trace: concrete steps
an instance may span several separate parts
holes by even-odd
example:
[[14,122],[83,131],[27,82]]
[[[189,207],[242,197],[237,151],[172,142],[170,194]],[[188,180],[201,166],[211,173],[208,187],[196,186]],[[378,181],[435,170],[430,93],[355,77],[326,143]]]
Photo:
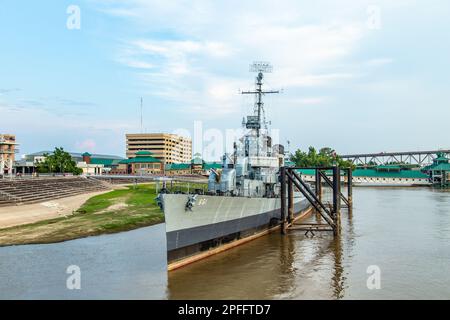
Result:
[[6,180],[0,180],[0,206],[16,205],[40,202],[61,198],[73,196],[86,193],[111,189],[104,183],[105,182],[77,177],[68,177],[64,178],[46,178]]

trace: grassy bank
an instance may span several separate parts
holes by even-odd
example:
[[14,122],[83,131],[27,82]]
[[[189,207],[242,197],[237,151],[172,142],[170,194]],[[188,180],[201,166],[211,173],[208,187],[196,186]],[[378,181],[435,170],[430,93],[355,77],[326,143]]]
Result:
[[[155,201],[156,193],[154,184],[147,184],[145,185],[129,186],[124,189],[111,191],[111,192],[96,196],[90,199],[70,216],[41,221],[36,223],[13,227],[0,230],[0,246],[24,244],[51,243],[58,242],[90,236],[130,230],[163,222],[164,218],[163,213],[157,205]],[[184,190],[187,188],[179,184],[178,188]]]

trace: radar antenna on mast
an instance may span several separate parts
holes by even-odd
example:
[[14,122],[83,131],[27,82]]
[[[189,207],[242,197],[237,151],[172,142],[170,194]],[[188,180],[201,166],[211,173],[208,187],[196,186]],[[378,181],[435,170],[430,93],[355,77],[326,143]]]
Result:
[[273,67],[269,62],[261,61],[256,61],[251,64],[249,69],[251,73],[252,72],[259,72],[270,73],[273,71]]

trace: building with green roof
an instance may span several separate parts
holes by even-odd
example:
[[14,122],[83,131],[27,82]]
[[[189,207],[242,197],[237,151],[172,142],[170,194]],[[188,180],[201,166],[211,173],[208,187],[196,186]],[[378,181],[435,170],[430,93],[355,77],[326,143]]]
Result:
[[204,163],[203,168],[203,170],[209,170],[213,169],[217,170],[222,168],[222,164],[218,162],[212,162],[208,163]]
[[[84,175],[101,175],[110,172],[118,167],[120,162],[124,158],[114,155],[96,154],[92,154],[88,152],[80,153],[72,152],[68,152],[74,162],[76,162],[78,168],[82,169]],[[23,159],[15,162],[16,171],[25,174],[30,174],[36,171],[37,163],[44,161],[47,155],[52,155],[54,151],[42,151],[25,155]]]
[[[356,168],[352,173],[354,185],[365,186],[386,186],[384,187],[393,186],[425,186],[430,185],[429,176],[419,170],[415,170],[393,165],[382,165],[372,168]],[[315,169],[299,169],[298,172],[305,181],[313,182],[315,179]],[[331,171],[325,173],[331,176]]]
[[287,167],[294,167],[295,165],[296,164],[292,161],[288,159],[287,159],[284,161],[284,165]]
[[168,175],[181,175],[192,174],[205,175],[209,175],[211,169],[222,169],[222,164],[218,162],[207,162],[202,159],[200,153],[196,153],[189,163],[178,163],[166,164],[165,169],[165,173]]
[[154,157],[150,151],[136,151],[135,156],[120,161],[118,169],[113,173],[134,174],[144,175],[155,174],[163,174],[163,163],[158,159]]
[[101,175],[104,173],[110,173],[113,169],[117,168],[122,158],[112,156],[106,157],[95,155],[94,156],[88,152],[83,152],[85,153],[81,154],[82,160],[77,162],[77,167],[82,168],[84,175]]
[[444,153],[438,153],[437,158],[433,159],[433,163],[430,165],[423,168],[423,171],[428,175],[430,180],[433,185],[444,187],[450,187],[450,163],[449,158],[445,157]]

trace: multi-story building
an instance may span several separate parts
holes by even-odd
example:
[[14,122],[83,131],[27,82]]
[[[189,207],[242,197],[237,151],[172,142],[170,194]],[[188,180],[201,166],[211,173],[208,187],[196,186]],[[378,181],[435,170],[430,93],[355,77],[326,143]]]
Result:
[[153,157],[166,164],[179,163],[186,163],[191,161],[192,157],[192,143],[191,139],[176,134],[156,133],[144,133],[140,134],[126,134],[126,154],[127,158],[131,158],[135,157],[136,153],[140,151],[147,151],[151,152]]
[[7,174],[13,174],[13,167],[15,159],[15,154],[18,153],[17,145],[15,135],[7,134],[0,134],[0,176]]

